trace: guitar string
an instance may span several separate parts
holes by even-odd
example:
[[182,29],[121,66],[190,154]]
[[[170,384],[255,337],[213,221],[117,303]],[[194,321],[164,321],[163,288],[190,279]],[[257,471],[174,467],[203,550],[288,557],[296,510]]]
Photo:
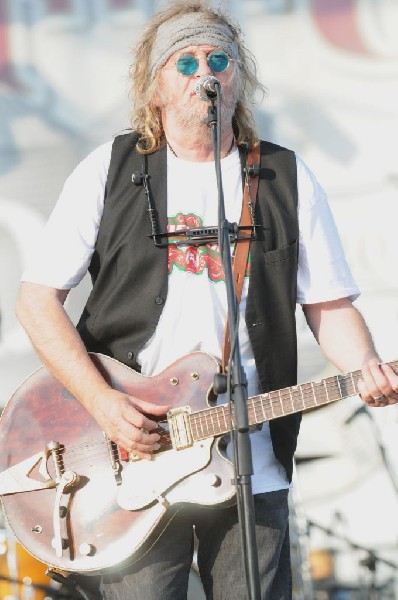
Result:
[[[318,382],[308,382],[280,390],[271,391],[249,400],[251,400],[248,412],[256,421],[258,411],[266,415],[268,420],[319,406],[323,406],[336,401],[357,395],[355,376],[359,376],[360,370],[349,374],[339,374],[322,380]],[[197,430],[199,425],[209,428],[209,424],[214,428],[215,420],[220,421],[220,417],[226,422],[226,416],[225,412],[229,405],[225,405],[193,412],[190,416],[191,423]],[[82,450],[89,451],[92,459],[101,454],[109,454],[109,449],[105,440],[76,446],[64,450],[63,455],[69,459]],[[299,407],[286,410],[282,407],[283,401],[288,400],[294,406],[310,400],[312,396],[315,401],[314,406],[304,406],[301,410]],[[342,396],[340,389],[344,387],[349,387],[353,389],[352,393]],[[394,361],[388,364],[393,368],[398,367],[398,361]],[[86,458],[76,459],[75,464],[82,462],[88,462]],[[328,396],[337,391],[339,397],[333,398]],[[281,414],[274,416],[275,409],[282,410]],[[98,448],[102,451],[96,455],[92,451],[97,452]],[[320,403],[316,402],[316,396],[321,399]],[[303,390],[304,396],[300,395]],[[328,383],[328,387],[324,386]]]
[[[192,414],[190,419],[191,429],[195,428],[199,440],[201,437],[210,437],[227,433],[231,430],[227,423],[229,410],[227,415],[228,404],[223,406],[207,409]],[[62,456],[67,460],[69,468],[82,464],[86,464],[90,460],[105,456],[109,458],[109,449],[104,439],[94,444],[87,444],[66,449]],[[281,406],[279,399],[274,401],[268,397],[267,399],[271,400],[271,406],[264,406],[264,402],[260,399],[253,402],[249,408],[248,413],[249,421],[252,425],[258,422],[265,422],[281,416],[300,411],[300,408],[289,412],[285,411],[275,414],[276,407],[280,412]],[[326,401],[323,406],[351,396],[350,395],[333,399],[327,398],[327,394],[323,394]],[[81,450],[85,451],[86,457],[77,457]],[[258,411],[267,418],[258,419],[257,416]],[[220,421],[224,421],[224,426],[220,426]],[[312,407],[307,406],[302,410],[305,410]],[[265,393],[261,398],[268,396]],[[290,393],[289,396],[285,395],[285,398],[290,398]],[[200,428],[202,433],[198,433]],[[89,451],[89,457],[86,455]],[[233,423],[234,419],[232,415]]]
[[[252,402],[260,405],[267,401],[274,406],[279,405],[281,400],[284,401],[288,400],[291,402],[301,404],[304,398],[300,395],[302,390],[305,397],[306,396],[315,398],[315,394],[323,399],[328,399],[328,396],[335,392],[338,392],[338,397],[330,401],[336,401],[357,393],[354,390],[352,394],[348,393],[347,396],[341,396],[341,387],[348,387],[342,381],[335,382],[328,387],[328,394],[323,384],[313,384],[320,387],[317,389],[311,384],[304,384],[296,387],[268,392],[261,394],[257,397],[249,398]],[[222,408],[221,406],[210,409],[204,409],[203,412],[216,410]],[[192,417],[200,412],[200,411],[192,413]],[[349,381],[349,386],[354,388],[353,384]],[[306,389],[305,386],[311,387]],[[299,398],[295,397],[300,394]],[[265,403],[265,409],[267,406]]]
[[[341,396],[341,386],[337,383],[330,386],[327,394],[325,388],[317,390],[318,396],[323,401],[319,403],[316,402],[310,406],[298,407],[293,409],[283,410],[282,402],[289,399],[289,403],[299,405],[306,401],[305,397],[294,398],[293,394],[300,392],[300,386],[298,386],[291,391],[289,390],[274,391],[263,394],[256,399],[252,398],[248,412],[257,419],[256,415],[258,411],[267,414],[267,420],[290,414],[304,410],[321,406],[356,395],[356,391],[349,393],[345,396]],[[213,421],[216,416],[222,414],[227,405],[192,413],[190,420],[196,425],[201,424],[205,426],[209,424],[214,425]],[[303,394],[315,399],[315,389],[307,390]],[[330,398],[331,394],[338,391],[338,397],[334,398]],[[349,385],[354,388],[353,384],[350,381]],[[307,385],[312,387],[312,384],[302,384]],[[279,412],[275,415],[276,410]],[[213,413],[216,411],[217,415]]]
[[[296,403],[301,404],[306,398],[293,398],[291,392],[285,390],[284,393],[276,391],[263,394],[258,398],[252,400],[248,410],[249,416],[253,416],[256,419],[257,412],[259,411],[265,414],[275,412],[274,408],[282,409],[282,414],[288,414],[281,405],[281,401],[288,399],[292,404]],[[191,414],[191,424],[198,425],[214,425],[215,420],[220,421],[220,416],[226,422],[225,410],[227,405],[216,407],[195,412]],[[83,449],[91,454],[90,450],[96,451],[99,447],[102,453],[108,454],[109,450],[105,439],[97,442],[92,442],[66,449],[63,455],[69,458]],[[339,397],[331,399],[324,388],[318,391],[318,397],[331,403],[342,398],[339,385],[331,386],[330,390],[339,392]],[[304,384],[312,387],[310,390],[306,390],[306,395],[311,396],[315,395],[311,384]],[[294,388],[293,393],[298,393],[300,389]],[[80,462],[86,462],[85,459]]]
[[[299,406],[293,409],[283,409],[280,403],[273,402],[271,406],[266,406],[260,401],[256,401],[252,403],[248,410],[249,418],[252,417],[251,424],[268,421],[282,416],[286,416],[294,413],[329,404],[339,400],[339,398],[329,399],[325,398],[325,402],[320,405],[308,406],[303,407]],[[217,409],[212,409],[212,413],[200,415],[193,413],[190,420],[193,426],[209,429],[210,425],[212,429],[218,424],[214,422],[222,418],[225,422],[225,416],[224,411],[228,410],[226,404],[225,407],[220,407]],[[261,413],[261,418],[256,417]],[[213,411],[217,411],[216,415]]]
[[81,457],[82,462],[84,462],[88,459],[93,459],[93,452],[95,452],[99,449],[101,449],[101,453],[105,453],[109,454],[108,447],[104,439],[94,444],[88,444],[76,445],[69,447],[65,447],[65,450],[61,454],[62,458],[66,456],[70,457],[74,455],[79,455],[82,450],[91,455],[88,457]]
[[[291,394],[291,390],[274,391],[263,394],[252,400],[248,410],[249,414],[255,418],[258,411],[267,414],[272,417],[275,408],[282,409],[282,414],[288,414],[281,405],[281,401],[288,400],[293,403],[301,404],[306,399],[301,397],[294,399],[292,393],[298,394],[304,385],[312,388],[304,391],[309,397],[314,396],[314,392],[311,382],[293,389]],[[214,420],[220,420],[219,417],[226,421],[225,409],[227,405],[205,409],[195,412],[190,415],[190,421],[195,425],[201,424],[207,426],[210,424],[214,426]],[[65,450],[63,456],[70,458],[82,450],[86,451],[101,449],[101,453],[108,454],[109,450],[105,440],[88,443],[81,445],[74,446]],[[324,388],[318,391],[318,396],[330,403],[342,399],[339,384],[328,387],[332,391],[338,391],[339,397],[334,399],[330,399]],[[87,462],[83,458],[80,462]],[[293,410],[294,413],[300,410],[298,407],[297,411]]]
[[[257,399],[253,399],[249,407],[248,414],[256,423],[258,411],[267,416],[267,420],[274,418],[275,409],[281,410],[281,400],[288,399],[294,403],[294,398],[292,398],[290,391],[284,390],[263,394]],[[102,455],[109,455],[109,449],[105,439],[97,442],[93,442],[86,444],[65,449],[62,456],[75,465],[79,465]],[[201,429],[214,429],[215,424],[219,429],[221,419],[225,422],[224,430],[228,431],[226,410],[228,405],[221,406],[202,410],[191,414],[191,425],[196,427],[198,433],[198,424]],[[325,389],[319,390],[318,396],[331,403],[342,398],[339,385],[330,386],[339,393],[339,397],[334,399],[330,399]],[[74,457],[83,449],[91,455],[88,457]],[[314,395],[314,391],[311,383],[302,385],[312,388],[306,391],[308,396]],[[297,403],[302,404],[304,398],[300,398]],[[299,386],[292,391],[299,392]],[[282,410],[282,415],[290,413]],[[269,401],[267,405],[263,401]]]
[[[357,394],[356,387],[356,381],[352,381],[351,375],[339,374],[318,382],[309,382],[286,388],[279,390],[274,390],[249,399],[256,408],[263,405],[265,410],[270,407],[273,408],[280,406],[281,402],[288,400],[292,404],[300,404],[304,401],[315,400],[314,405],[304,407],[302,410],[317,407],[316,396],[321,400],[320,406],[325,403],[337,401]],[[352,388],[346,395],[342,395],[341,388]],[[335,391],[338,394],[336,398],[329,398]],[[223,407],[216,407],[210,410],[217,410]],[[201,412],[191,413],[193,417]],[[204,414],[210,409],[206,409],[202,411]],[[268,404],[264,403],[268,400]],[[294,408],[293,412],[296,412]]]

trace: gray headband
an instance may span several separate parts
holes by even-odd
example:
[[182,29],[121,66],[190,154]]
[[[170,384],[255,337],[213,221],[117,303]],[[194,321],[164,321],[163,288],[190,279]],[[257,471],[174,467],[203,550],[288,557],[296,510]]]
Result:
[[226,25],[212,21],[206,19],[206,15],[202,13],[188,13],[166,22],[159,26],[153,46],[149,63],[149,68],[151,79],[153,79],[156,73],[176,51],[191,45],[210,45],[224,50],[231,58],[238,59],[238,46],[234,39],[234,35],[230,28]]

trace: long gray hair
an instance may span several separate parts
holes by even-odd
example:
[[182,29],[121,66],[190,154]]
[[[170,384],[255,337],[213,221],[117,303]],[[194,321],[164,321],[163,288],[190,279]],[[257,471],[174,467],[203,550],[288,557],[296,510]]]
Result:
[[237,69],[236,74],[239,93],[236,107],[232,122],[234,133],[238,144],[246,144],[250,150],[258,143],[254,120],[249,105],[258,90],[265,94],[265,88],[259,81],[257,77],[257,65],[252,53],[245,47],[242,41],[239,27],[233,24],[231,19],[219,9],[215,9],[209,6],[206,0],[180,0],[172,2],[169,7],[155,14],[143,31],[133,51],[133,63],[130,69],[130,77],[131,83],[130,94],[133,104],[130,120],[133,130],[140,134],[137,150],[142,153],[151,153],[158,149],[164,140],[164,133],[160,109],[153,100],[158,90],[158,71],[155,77],[151,78],[149,66],[153,47],[159,26],[168,21],[189,13],[201,13],[207,21],[227,26],[231,32],[238,49]]

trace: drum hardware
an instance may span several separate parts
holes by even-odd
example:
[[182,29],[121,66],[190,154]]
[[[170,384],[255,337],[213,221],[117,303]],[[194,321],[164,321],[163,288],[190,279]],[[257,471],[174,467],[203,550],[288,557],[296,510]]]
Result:
[[[364,552],[366,556],[364,559],[359,560],[359,565],[369,570],[370,575],[369,581],[365,581],[361,578],[358,583],[344,582],[336,578],[334,566],[334,558],[338,555],[338,551],[330,548],[320,549],[311,553],[311,566],[314,570],[313,574],[315,595],[315,600],[321,600],[321,596],[316,595],[318,591],[327,593],[327,596],[322,596],[322,600],[328,598],[343,597],[349,600],[382,600],[382,598],[395,598],[395,596],[385,596],[382,590],[390,586],[393,579],[389,580],[383,584],[376,584],[376,578],[377,564],[379,563],[392,568],[394,573],[398,573],[398,564],[377,555],[373,550],[355,543],[346,537],[338,534],[330,528],[320,525],[310,520],[308,522],[309,528],[314,527],[334,538],[343,541],[351,550]],[[317,558],[322,560],[317,564]],[[314,575],[318,575],[317,579]]]

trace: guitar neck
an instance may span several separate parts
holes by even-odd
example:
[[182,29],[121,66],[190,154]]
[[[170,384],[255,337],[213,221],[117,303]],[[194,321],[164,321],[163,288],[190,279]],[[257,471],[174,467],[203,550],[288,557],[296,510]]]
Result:
[[[316,382],[306,383],[289,387],[248,398],[248,413],[249,425],[254,425],[306,410],[323,406],[358,394],[357,383],[361,376],[361,370],[329,377]],[[195,441],[226,434],[235,426],[234,411],[230,411],[228,404],[219,406],[192,413],[189,417],[192,435]],[[388,363],[394,370],[398,370],[398,360]]]

